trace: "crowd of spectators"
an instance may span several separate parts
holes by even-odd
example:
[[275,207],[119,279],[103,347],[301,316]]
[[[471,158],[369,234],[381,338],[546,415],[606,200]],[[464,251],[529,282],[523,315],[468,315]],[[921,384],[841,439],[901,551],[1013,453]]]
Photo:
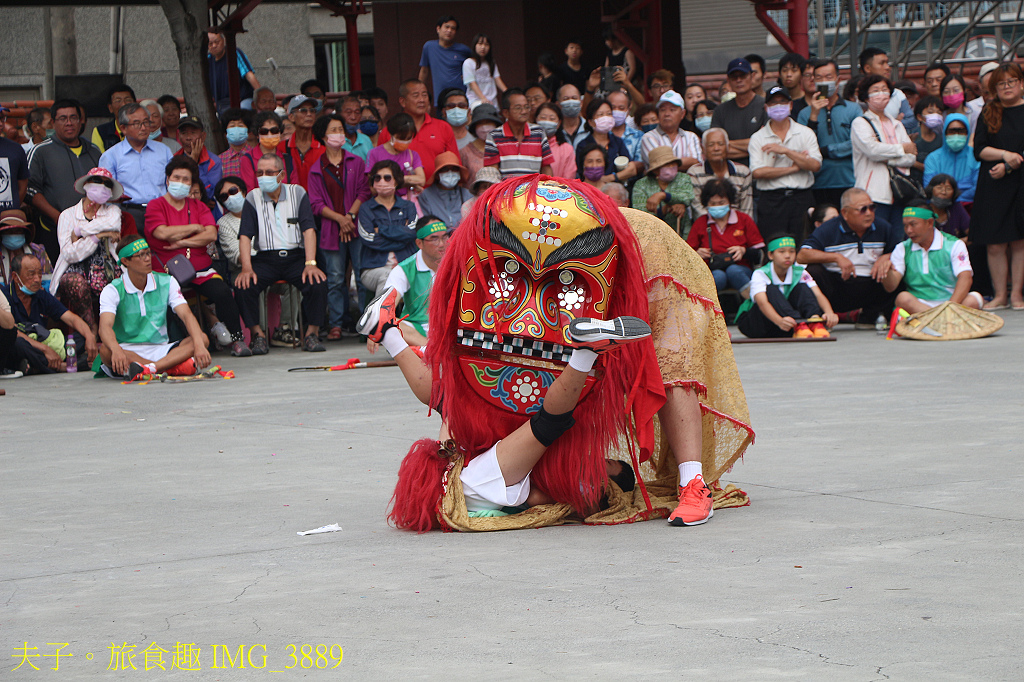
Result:
[[[642,75],[637,58],[609,31],[602,63],[588,71],[580,41],[567,41],[563,59],[541,54],[536,79],[507,86],[499,68],[502,44],[480,33],[462,45],[456,17],[443,16],[423,48],[418,76],[399,83],[397,103],[378,87],[328,100],[324,84],[309,79],[283,102],[260,84],[244,52],[238,52],[242,107],[230,106],[224,35],[209,32],[209,82],[228,147],[220,155],[211,150],[204,122],[184,111],[173,94],[140,101],[126,84],[109,89],[110,119],[89,130],[83,106],[70,98],[28,112],[21,145],[0,137],[0,162],[10,181],[0,191],[0,372],[6,377],[60,370],[63,351],[32,327],[61,321],[84,366],[96,356],[103,293],[127,272],[117,246],[133,234],[146,237],[154,272],[171,275],[185,298],[194,298],[213,345],[239,356],[266,354],[271,346],[299,346],[313,353],[354,332],[363,304],[383,290],[398,262],[414,273],[419,249],[418,228],[455,230],[482,190],[501,179],[533,173],[577,179],[607,192],[619,203],[662,218],[706,260],[719,289],[749,300],[753,279],[759,316],[745,327],[787,333],[796,326],[764,307],[768,299],[789,307],[772,286],[797,287],[799,308],[871,327],[907,297],[890,255],[897,251],[901,267],[923,248],[957,258],[956,277],[981,269],[972,282],[989,297],[985,309],[1024,308],[1024,215],[1018,208],[1024,145],[1024,76],[1015,62],[984,64],[977,85],[940,62],[927,66],[922,83],[893,80],[885,51],[870,47],[859,56],[859,74],[843,82],[837,62],[787,54],[778,61],[776,82],[758,54],[732,58],[718,91],[683,81],[665,69]],[[268,337],[264,291],[281,299],[281,322]],[[969,284],[951,288],[952,300],[974,302]],[[128,243],[129,260],[143,253]],[[929,237],[932,226],[948,237]]]

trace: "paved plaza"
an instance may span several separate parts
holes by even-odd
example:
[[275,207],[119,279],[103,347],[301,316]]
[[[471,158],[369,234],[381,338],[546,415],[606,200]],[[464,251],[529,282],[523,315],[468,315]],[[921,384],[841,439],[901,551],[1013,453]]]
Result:
[[[288,374],[289,367],[370,357],[351,339],[318,354],[273,349],[266,358],[236,359],[214,355],[237,379],[173,385],[129,385],[79,374],[2,381],[0,403],[0,641],[4,652],[0,679],[23,680],[407,680],[1022,680],[1024,479],[1022,408],[1024,313],[1007,312],[1005,329],[990,339],[944,343],[893,341],[843,325],[835,343],[734,345],[758,440],[724,480],[749,492],[751,507],[722,510],[705,526],[675,529],[660,521],[610,527],[573,526],[483,534],[411,534],[388,527],[384,516],[401,458],[417,437],[436,436],[439,419],[414,400],[397,368]],[[295,533],[334,523],[342,531],[301,537]]]

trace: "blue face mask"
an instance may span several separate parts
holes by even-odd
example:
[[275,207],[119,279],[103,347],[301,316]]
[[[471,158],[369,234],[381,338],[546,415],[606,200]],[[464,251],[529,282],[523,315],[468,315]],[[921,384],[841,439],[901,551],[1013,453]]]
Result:
[[344,130],[346,135],[350,135],[352,136],[356,135],[359,129],[358,125],[352,125],[345,123],[344,126]]
[[149,134],[149,139],[152,140],[157,140],[161,135],[161,130],[157,129]]
[[258,179],[259,188],[265,193],[273,193],[279,188],[281,183],[277,178],[277,176],[260,176]]
[[189,184],[171,181],[168,184],[168,192],[173,198],[181,200],[187,197],[191,188]]
[[698,129],[703,132],[709,128],[711,124],[712,120],[712,116],[703,116],[695,118],[695,124]]
[[458,127],[464,125],[468,119],[468,109],[467,109],[457,107],[446,111],[446,118],[450,125],[454,127]]
[[379,130],[379,125],[376,121],[370,120],[360,122],[359,129],[364,135],[371,136],[375,135]]
[[244,127],[236,127],[227,128],[226,133],[227,142],[232,145],[240,145],[247,141],[248,137],[248,129]]
[[246,196],[239,192],[233,195],[230,195],[224,203],[225,207],[229,211],[233,213],[239,213],[243,209]]
[[26,244],[26,236],[23,234],[4,234],[0,240],[4,247],[10,250],[15,250],[20,249]]
[[20,285],[19,288],[23,294],[27,295],[28,296],[34,296],[34,295],[39,292],[32,291],[27,288],[23,285]]
[[658,123],[652,123],[650,124],[646,124],[641,126],[641,131],[645,133],[649,132],[654,129],[658,127]]
[[725,217],[729,214],[731,207],[727,205],[725,206],[708,206],[707,209],[708,213],[712,218],[716,219],[720,219]]

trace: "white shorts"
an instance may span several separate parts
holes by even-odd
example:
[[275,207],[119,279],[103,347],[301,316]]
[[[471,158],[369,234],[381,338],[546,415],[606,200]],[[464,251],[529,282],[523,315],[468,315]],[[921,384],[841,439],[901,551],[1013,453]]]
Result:
[[[164,358],[171,350],[177,346],[180,342],[163,344],[149,344],[127,343],[119,344],[124,351],[130,351],[151,362],[156,362]],[[109,376],[116,377],[112,370],[105,365],[101,365],[101,369]]]
[[496,455],[497,442],[490,449],[470,461],[462,470],[460,477],[468,511],[498,510],[504,507],[515,507],[525,504],[530,492],[530,479],[528,475],[521,481],[511,486],[506,486]]
[[[979,309],[984,304],[984,300],[980,293],[972,291],[968,293],[967,297],[965,297],[964,304],[966,304],[968,298],[974,298],[978,305]],[[947,299],[932,301],[931,300],[917,299],[922,303],[926,305],[930,308],[935,307],[942,303],[946,302],[951,299]]]

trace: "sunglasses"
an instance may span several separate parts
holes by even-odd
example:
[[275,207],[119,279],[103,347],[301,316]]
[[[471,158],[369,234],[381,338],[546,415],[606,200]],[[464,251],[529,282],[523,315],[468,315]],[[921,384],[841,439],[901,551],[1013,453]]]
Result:
[[113,181],[108,179],[91,178],[87,184],[100,184],[110,189],[113,189]]
[[863,215],[876,210],[876,206],[873,204],[868,204],[861,207],[852,209]]
[[228,197],[232,196],[239,193],[240,189],[237,187],[231,187],[217,196],[219,202],[224,203]]
[[280,127],[274,127],[272,128],[262,128],[258,131],[260,135],[279,135],[282,131]]
[[389,182],[394,180],[394,175],[390,175],[374,174],[371,179],[374,183],[381,181]]

